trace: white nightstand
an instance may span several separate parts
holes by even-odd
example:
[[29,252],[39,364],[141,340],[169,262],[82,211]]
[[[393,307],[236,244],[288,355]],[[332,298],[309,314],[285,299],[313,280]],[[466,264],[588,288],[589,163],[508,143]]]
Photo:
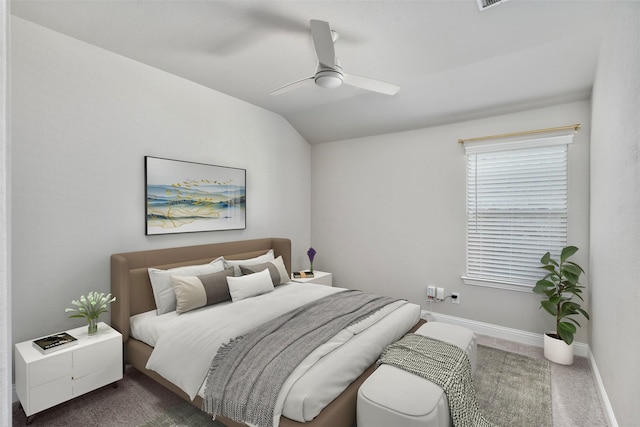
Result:
[[314,270],[314,278],[293,278],[292,281],[302,283],[308,283],[319,284],[323,285],[332,286],[332,275],[331,273]]
[[100,321],[97,334],[89,336],[87,326],[65,331],[79,340],[78,344],[46,355],[33,346],[33,339],[15,345],[15,363],[16,391],[27,418],[27,425],[32,421],[32,415],[56,405],[121,379],[123,375],[122,362],[122,335],[105,323]]

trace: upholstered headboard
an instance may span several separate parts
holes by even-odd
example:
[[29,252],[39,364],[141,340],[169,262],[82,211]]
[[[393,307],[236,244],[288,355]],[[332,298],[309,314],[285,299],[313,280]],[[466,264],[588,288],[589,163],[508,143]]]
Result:
[[283,238],[266,238],[260,239],[161,249],[115,254],[111,255],[111,292],[116,299],[111,308],[111,325],[121,333],[125,342],[129,339],[129,319],[133,315],[152,310],[156,308],[147,268],[151,267],[165,269],[181,266],[207,263],[218,257],[223,256],[229,260],[251,258],[266,253],[269,249],[273,249],[275,257],[282,256],[289,275],[291,274],[291,240]]

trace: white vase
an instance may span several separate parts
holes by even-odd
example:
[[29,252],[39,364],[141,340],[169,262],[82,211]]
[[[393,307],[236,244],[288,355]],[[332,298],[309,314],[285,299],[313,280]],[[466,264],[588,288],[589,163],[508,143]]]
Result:
[[570,365],[573,363],[573,342],[571,345],[567,345],[562,339],[556,339],[548,334],[555,334],[555,332],[548,332],[544,334],[544,355],[546,359],[559,364]]

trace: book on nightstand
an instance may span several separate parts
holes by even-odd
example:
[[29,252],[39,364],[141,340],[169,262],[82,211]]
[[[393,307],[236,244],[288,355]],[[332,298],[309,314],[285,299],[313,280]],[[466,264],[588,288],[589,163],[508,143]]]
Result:
[[301,271],[299,272],[293,272],[293,277],[296,278],[314,278],[314,274],[310,271]]
[[77,338],[76,338],[65,332],[57,334],[35,340],[33,342],[34,347],[41,351],[44,354],[48,354],[52,352],[60,350],[78,344]]

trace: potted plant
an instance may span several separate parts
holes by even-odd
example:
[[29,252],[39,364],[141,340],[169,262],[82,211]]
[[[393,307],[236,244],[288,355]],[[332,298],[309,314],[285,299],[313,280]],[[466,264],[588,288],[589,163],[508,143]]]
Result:
[[541,259],[541,268],[547,271],[546,275],[536,283],[532,291],[545,296],[539,305],[556,318],[556,330],[544,334],[544,354],[546,358],[554,362],[568,365],[573,363],[573,345],[574,335],[580,325],[573,316],[582,314],[588,320],[589,314],[582,308],[578,302],[573,301],[574,296],[584,301],[581,295],[583,286],[579,284],[579,278],[584,271],[578,264],[567,260],[579,250],[574,246],[568,246],[562,249],[559,260],[554,260],[548,251]]
[[316,251],[313,247],[310,247],[307,252],[308,257],[310,262],[310,271],[312,275],[314,271],[313,266],[313,261],[315,256],[317,252]]
[[78,300],[72,300],[71,304],[75,306],[75,308],[66,308],[65,312],[75,313],[68,316],[71,318],[87,318],[88,326],[88,334],[93,335],[97,333],[98,325],[98,317],[103,313],[108,312],[107,306],[117,299],[109,294],[94,292],[89,292],[87,296],[82,295]]

